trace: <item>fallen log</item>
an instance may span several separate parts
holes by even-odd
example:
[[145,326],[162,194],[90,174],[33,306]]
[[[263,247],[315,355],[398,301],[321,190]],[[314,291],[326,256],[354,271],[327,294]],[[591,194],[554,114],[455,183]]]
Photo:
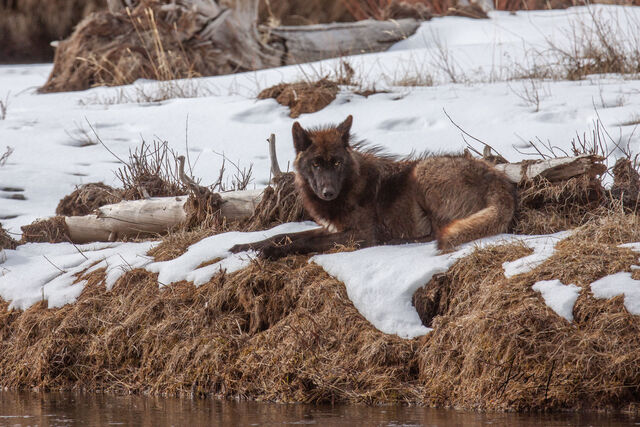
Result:
[[395,21],[373,21],[276,28],[258,26],[258,0],[237,0],[231,4],[212,0],[176,0],[169,2],[142,2],[131,0],[109,0],[109,11],[93,14],[82,21],[71,36],[58,44],[51,74],[40,92],[83,90],[95,85],[119,85],[131,83],[141,78],[163,80],[244,72],[352,54],[382,51],[416,32],[419,24],[416,19],[402,19]]
[[496,169],[502,171],[506,175],[508,179],[515,183],[519,183],[537,178],[543,178],[551,182],[566,180],[575,176],[586,175],[594,177],[605,172],[608,168],[602,162],[604,158],[597,155],[581,155],[573,157],[563,157],[540,160],[528,160],[517,163],[506,163],[493,165]]
[[[188,196],[166,197],[121,202],[100,207],[94,215],[64,217],[69,239],[75,243],[84,243],[96,241],[113,241],[127,237],[134,237],[142,235],[162,234],[171,229],[187,223],[190,213],[186,205],[188,201]],[[237,220],[246,218],[252,215],[262,196],[262,190],[246,190],[220,193],[221,199],[220,215],[228,220]]]

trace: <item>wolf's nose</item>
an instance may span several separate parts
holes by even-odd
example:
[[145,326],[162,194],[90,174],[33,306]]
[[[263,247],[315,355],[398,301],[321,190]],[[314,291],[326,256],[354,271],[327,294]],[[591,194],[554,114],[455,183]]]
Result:
[[335,192],[332,190],[328,189],[324,189],[322,195],[326,198],[332,198],[335,196]]

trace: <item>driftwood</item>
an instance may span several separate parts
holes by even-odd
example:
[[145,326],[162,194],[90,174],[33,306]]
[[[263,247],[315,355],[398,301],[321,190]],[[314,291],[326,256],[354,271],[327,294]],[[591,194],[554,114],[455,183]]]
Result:
[[544,178],[552,182],[566,180],[575,176],[586,175],[594,177],[605,172],[607,168],[602,162],[603,157],[595,155],[582,155],[574,157],[563,157],[541,160],[531,160],[518,163],[508,163],[498,164],[493,167],[503,172],[513,183],[518,183],[536,178]]
[[[188,196],[163,197],[140,200],[128,201],[103,206],[97,209],[97,213],[83,216],[76,216],[64,217],[70,240],[75,243],[85,243],[95,241],[113,241],[127,237],[134,237],[139,235],[162,234],[173,228],[184,224],[188,221],[190,213],[186,207]],[[220,193],[221,200],[220,215],[229,220],[237,220],[247,218],[253,214],[256,205],[260,202],[262,195],[262,190],[245,190]]]

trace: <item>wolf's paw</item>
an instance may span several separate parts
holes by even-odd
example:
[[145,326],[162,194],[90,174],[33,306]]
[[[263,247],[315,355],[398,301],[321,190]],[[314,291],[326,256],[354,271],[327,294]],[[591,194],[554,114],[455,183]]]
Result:
[[249,243],[250,244],[237,244],[232,247],[231,247],[229,251],[233,253],[237,253],[252,250],[256,248],[253,244]]

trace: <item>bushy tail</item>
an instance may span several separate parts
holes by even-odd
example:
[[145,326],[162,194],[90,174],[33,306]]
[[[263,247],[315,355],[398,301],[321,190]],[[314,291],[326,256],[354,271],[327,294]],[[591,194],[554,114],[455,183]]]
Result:
[[438,248],[446,250],[450,249],[460,244],[477,239],[488,236],[507,232],[515,211],[515,200],[513,196],[506,197],[502,194],[493,196],[489,202],[489,206],[476,212],[469,216],[464,218],[455,220],[443,227],[437,234]]

